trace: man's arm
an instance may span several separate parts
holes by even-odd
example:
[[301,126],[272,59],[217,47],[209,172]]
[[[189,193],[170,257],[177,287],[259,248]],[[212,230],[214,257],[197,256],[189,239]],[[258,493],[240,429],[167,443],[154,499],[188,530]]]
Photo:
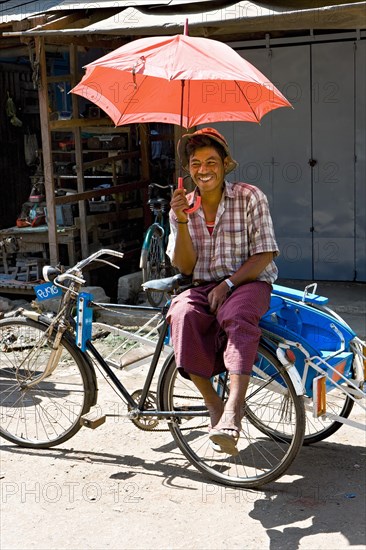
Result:
[[[273,258],[273,252],[264,252],[251,255],[242,265],[230,278],[230,279],[236,287],[242,284],[256,280],[259,275],[267,266],[271,262]],[[223,283],[227,286],[225,282]]]
[[176,189],[173,194],[171,203],[171,207],[175,217],[176,237],[174,249],[171,258],[172,265],[178,268],[181,273],[185,275],[191,275],[197,260],[197,255],[193,245],[191,237],[188,228],[188,217],[185,211],[189,207],[184,189]]

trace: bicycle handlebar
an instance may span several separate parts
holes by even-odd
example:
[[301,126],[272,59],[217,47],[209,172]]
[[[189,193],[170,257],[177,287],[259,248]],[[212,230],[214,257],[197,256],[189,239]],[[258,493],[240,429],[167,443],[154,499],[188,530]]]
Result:
[[125,255],[121,252],[115,250],[109,249],[101,249],[83,260],[79,262],[73,267],[66,271],[71,273],[74,271],[81,271],[90,263],[91,263],[96,260],[101,256],[105,254],[121,258]]
[[[67,270],[62,274],[59,269],[51,266],[43,266],[43,276],[45,280],[50,282],[55,281],[55,283],[64,281],[67,279],[71,280],[79,284],[83,284],[85,282],[79,275],[86,266],[94,261],[97,261],[101,256],[106,255],[114,256],[119,258],[123,258],[124,254],[118,251],[110,249],[101,249],[88,257],[82,260]],[[108,264],[114,267],[119,268],[114,264],[108,262]]]
[[166,189],[173,188],[173,186],[171,184],[163,185],[156,183],[151,183],[150,182],[149,187],[156,187],[162,189]]

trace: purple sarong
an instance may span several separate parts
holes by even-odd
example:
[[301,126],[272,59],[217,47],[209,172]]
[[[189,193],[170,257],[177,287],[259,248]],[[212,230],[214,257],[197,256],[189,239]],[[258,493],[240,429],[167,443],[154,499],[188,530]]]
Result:
[[268,310],[270,302],[271,285],[262,281],[254,281],[239,286],[226,300],[215,315],[211,313],[208,304],[207,295],[217,283],[210,283],[189,289],[174,298],[170,307],[167,318],[171,326],[171,336],[177,365],[180,370],[206,378],[222,372],[226,369],[232,374],[250,374],[257,352],[261,332],[258,326],[260,319]]

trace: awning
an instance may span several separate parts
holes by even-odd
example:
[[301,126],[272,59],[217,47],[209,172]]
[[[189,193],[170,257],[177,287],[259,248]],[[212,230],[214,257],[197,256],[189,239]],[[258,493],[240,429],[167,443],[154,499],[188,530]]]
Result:
[[[164,0],[154,3],[148,0],[119,2],[104,0],[86,3],[75,0],[47,0],[47,2],[34,2],[24,5],[24,0],[15,0],[5,4],[0,14],[0,22],[12,17],[19,18],[21,9],[23,18],[27,18],[27,10],[31,11],[31,7],[42,6],[42,10],[32,13],[33,16],[42,14],[52,15],[52,23],[39,24],[17,33],[26,36],[38,35],[42,36],[91,35],[113,35],[120,36],[172,34],[181,32],[186,19],[188,17],[190,34],[208,36],[226,36],[237,33],[263,32],[314,29],[366,29],[366,1],[346,3],[335,3],[319,6],[322,2],[285,2],[288,7],[283,7],[284,2],[272,2],[260,3],[246,1],[238,2],[220,2],[213,0],[199,3],[195,0],[183,2],[176,0]],[[82,10],[79,21],[77,17],[68,25],[57,25],[56,14],[63,18],[71,11]],[[85,16],[85,10],[100,13],[100,17],[89,20]],[[196,12],[197,4],[201,4],[202,8],[216,5],[213,10]],[[155,13],[161,9],[166,10],[164,15]],[[174,14],[169,14],[166,9],[174,10]],[[319,7],[302,7],[315,4]],[[10,4],[14,6],[11,15]],[[115,9],[125,6],[121,11]]]
[[174,34],[182,31],[186,18],[188,18],[190,33],[194,34],[202,28],[211,36],[226,35],[236,31],[250,32],[280,30],[309,29],[357,29],[366,27],[366,2],[351,4],[334,5],[315,9],[273,8],[261,6],[252,2],[244,1],[227,7],[199,13],[182,13],[171,15],[148,15],[130,7],[116,15],[85,28],[83,32],[94,33],[111,33],[120,32],[126,35],[142,34],[146,35],[165,34]]

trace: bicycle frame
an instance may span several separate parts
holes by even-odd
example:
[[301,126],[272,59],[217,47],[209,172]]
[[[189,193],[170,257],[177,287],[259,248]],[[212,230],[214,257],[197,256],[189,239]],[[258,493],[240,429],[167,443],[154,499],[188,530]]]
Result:
[[[105,359],[93,344],[91,340],[83,335],[84,330],[89,337],[89,321],[85,322],[86,317],[78,319],[76,338],[80,343],[80,347],[91,354],[95,359],[99,365],[111,380],[113,384],[127,404],[131,408],[130,415],[136,418],[140,416],[153,416],[161,419],[166,418],[175,418],[187,416],[187,412],[179,411],[170,412],[157,409],[145,409],[146,402],[153,379],[166,342],[169,329],[169,325],[165,319],[158,325],[157,329],[159,333],[158,341],[156,342],[154,351],[141,393],[139,401],[135,401],[130,393],[116,375]],[[152,311],[161,312],[160,308],[153,308],[146,306],[128,306],[113,304],[104,304],[121,309],[137,309],[140,311]],[[126,331],[117,331],[132,341],[150,342],[147,339]],[[196,411],[190,411],[189,416],[202,416],[202,410],[201,408]],[[84,299],[83,295],[79,294],[79,301]],[[168,361],[173,352],[167,358]],[[135,362],[136,367],[139,362]]]

